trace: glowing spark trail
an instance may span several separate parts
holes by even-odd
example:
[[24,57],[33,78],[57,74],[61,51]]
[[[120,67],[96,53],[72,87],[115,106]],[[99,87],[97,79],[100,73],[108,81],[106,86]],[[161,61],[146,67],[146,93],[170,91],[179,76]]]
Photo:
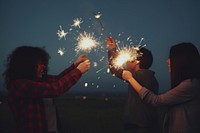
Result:
[[84,33],[80,33],[79,37],[77,38],[78,44],[75,50],[77,52],[81,51],[90,52],[92,48],[98,47],[96,46],[100,44],[99,43],[95,37],[94,38],[94,33],[90,34],[91,33],[82,32]]
[[96,71],[96,73],[98,73],[107,67],[108,66],[104,67]]
[[63,26],[60,26],[60,30],[58,30],[57,34],[59,38],[60,41],[63,37],[66,41],[66,36],[68,33],[63,30],[62,27]]
[[139,48],[135,46],[133,47],[128,47],[130,48],[125,47],[121,48],[118,53],[117,57],[114,59],[113,60],[113,66],[116,68],[123,68],[126,64],[128,61],[133,61],[137,59],[137,57],[140,57],[141,55],[142,54],[138,52]]
[[143,38],[142,37],[139,43],[140,46],[141,42],[145,39]]
[[77,27],[79,27],[80,29],[80,24],[83,23],[82,19],[80,18],[81,19],[78,18],[76,19],[74,19],[73,22],[74,22],[72,26]]

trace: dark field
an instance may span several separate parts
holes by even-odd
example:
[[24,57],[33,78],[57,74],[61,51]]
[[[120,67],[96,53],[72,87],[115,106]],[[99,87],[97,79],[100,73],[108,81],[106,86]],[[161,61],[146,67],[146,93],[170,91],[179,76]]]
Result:
[[[72,97],[64,96],[66,97],[61,97],[55,100],[58,108],[58,110],[61,121],[63,133],[123,133],[123,114],[125,103],[125,96],[115,97],[117,96],[107,97],[90,97],[86,99],[84,99],[81,97]],[[13,133],[15,125],[14,121],[13,120],[12,114],[9,108],[5,96],[4,98],[0,97],[3,102],[4,103],[0,105],[0,133]],[[159,116],[160,114],[160,120],[162,124],[163,113],[163,109],[160,109]]]

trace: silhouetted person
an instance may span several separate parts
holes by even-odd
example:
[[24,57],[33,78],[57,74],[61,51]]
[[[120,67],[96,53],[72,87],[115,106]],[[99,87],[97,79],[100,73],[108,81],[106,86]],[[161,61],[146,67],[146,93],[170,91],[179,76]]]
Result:
[[46,116],[45,108],[44,103],[44,98],[54,98],[67,91],[74,85],[75,85],[84,73],[89,70],[90,66],[90,61],[88,60],[86,55],[81,55],[72,65],[57,76],[53,76],[47,75],[47,71],[49,58],[49,54],[43,49],[38,47],[22,46],[17,48],[11,53],[7,59],[7,67],[4,73],[6,86],[8,90],[8,101],[12,111],[14,115],[14,119],[16,120],[16,130],[15,128],[16,133],[48,133],[48,124]]
[[197,49],[193,44],[189,43],[181,43],[171,47],[168,60],[168,66],[171,78],[171,89],[163,94],[158,95],[149,90],[145,87],[136,81],[134,76],[128,71],[123,71],[123,78],[128,81],[135,90],[140,96],[143,101],[155,106],[167,106],[168,110],[165,116],[165,119],[163,133],[199,133],[200,131],[200,73],[200,57],[199,53]]

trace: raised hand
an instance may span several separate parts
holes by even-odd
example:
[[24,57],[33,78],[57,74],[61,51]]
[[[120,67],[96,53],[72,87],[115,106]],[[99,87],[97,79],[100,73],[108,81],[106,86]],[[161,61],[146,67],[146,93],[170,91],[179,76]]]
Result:
[[86,60],[84,61],[77,66],[77,70],[78,68],[80,70],[82,74],[86,72],[90,69],[90,61],[88,60]]
[[132,73],[130,71],[124,70],[122,74],[122,77],[123,79],[128,81],[129,79],[133,78]]
[[77,66],[81,63],[86,60],[88,60],[88,55],[87,54],[84,54],[80,55],[74,63],[75,66]]
[[105,41],[106,41],[108,50],[110,50],[114,48],[116,48],[116,44],[114,38],[110,37],[107,37]]

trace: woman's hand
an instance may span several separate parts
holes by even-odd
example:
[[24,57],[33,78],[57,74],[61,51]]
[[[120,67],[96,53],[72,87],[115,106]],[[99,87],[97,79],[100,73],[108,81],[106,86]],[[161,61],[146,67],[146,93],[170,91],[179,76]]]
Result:
[[84,61],[77,66],[77,70],[78,68],[80,70],[82,74],[86,72],[90,69],[90,61],[88,60],[86,60]]
[[116,48],[116,44],[114,39],[111,37],[107,37],[105,41],[106,41],[108,50],[110,50],[114,48]]
[[135,91],[139,93],[139,91],[140,91],[142,87],[133,77],[131,72],[126,70],[124,70],[122,74],[122,78],[127,81],[128,81]]
[[122,78],[127,81],[131,79],[132,77],[133,79],[132,73],[130,71],[124,70],[122,74]]
[[88,60],[88,55],[87,54],[83,54],[81,55],[80,55],[76,61],[74,63],[75,66],[77,66],[81,63],[86,60]]

